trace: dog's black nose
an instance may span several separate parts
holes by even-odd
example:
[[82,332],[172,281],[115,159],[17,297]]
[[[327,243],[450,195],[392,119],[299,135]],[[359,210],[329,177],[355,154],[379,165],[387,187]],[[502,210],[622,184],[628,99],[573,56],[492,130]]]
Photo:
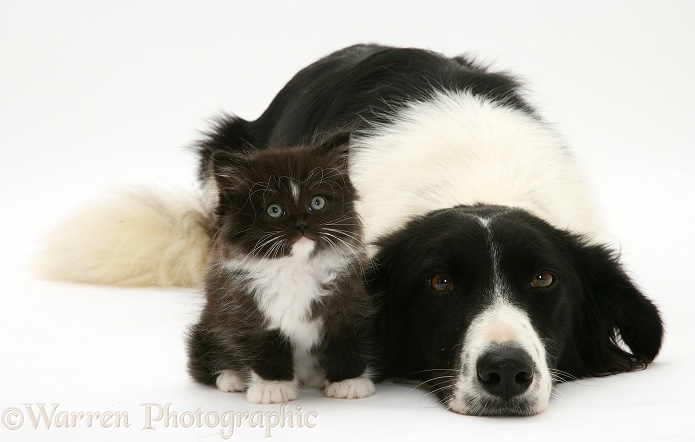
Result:
[[506,400],[524,393],[532,383],[533,377],[533,361],[525,351],[517,347],[499,346],[494,349],[485,353],[477,361],[477,373],[479,381],[487,392]]

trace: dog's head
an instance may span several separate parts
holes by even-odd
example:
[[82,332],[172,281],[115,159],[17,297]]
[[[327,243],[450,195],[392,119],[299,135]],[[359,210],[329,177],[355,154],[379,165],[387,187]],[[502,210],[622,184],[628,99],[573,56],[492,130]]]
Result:
[[539,413],[547,407],[553,383],[568,379],[625,372],[646,366],[659,352],[663,330],[658,310],[634,285],[621,268],[614,253],[602,246],[589,244],[580,237],[558,229],[522,210],[491,206],[463,206],[433,212],[410,222],[402,229],[380,240],[374,268],[368,279],[370,289],[380,306],[377,327],[385,376],[425,380],[451,410],[464,414],[481,415],[529,415]]

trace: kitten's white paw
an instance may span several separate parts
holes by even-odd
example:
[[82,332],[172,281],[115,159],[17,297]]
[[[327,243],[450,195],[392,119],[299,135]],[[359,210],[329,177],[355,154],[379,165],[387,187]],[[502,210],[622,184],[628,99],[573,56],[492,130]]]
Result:
[[222,370],[218,375],[216,379],[216,385],[218,389],[224,392],[240,392],[245,390],[246,388],[245,382],[242,376],[236,371],[226,369],[228,370]]
[[356,399],[368,397],[375,393],[375,389],[374,385],[370,379],[364,376],[348,379],[341,381],[330,383],[326,386],[325,392],[328,397],[339,399]]
[[298,395],[297,390],[297,381],[272,381],[264,380],[254,373],[252,373],[252,379],[247,392],[247,399],[250,403],[259,404],[263,404],[284,403],[296,399]]

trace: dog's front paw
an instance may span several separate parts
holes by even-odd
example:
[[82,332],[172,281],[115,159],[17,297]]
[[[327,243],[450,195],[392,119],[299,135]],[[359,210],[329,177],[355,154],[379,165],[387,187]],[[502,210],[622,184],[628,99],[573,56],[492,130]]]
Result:
[[259,404],[263,404],[284,403],[296,399],[298,395],[297,390],[297,381],[272,381],[264,380],[254,373],[247,392],[247,399],[250,403]]
[[221,371],[218,375],[216,379],[216,385],[218,389],[224,392],[240,392],[245,390],[246,388],[245,382],[242,376],[237,372],[233,370],[226,369]]
[[356,399],[368,397],[375,393],[375,389],[374,385],[370,379],[364,376],[353,378],[331,383],[326,386],[325,392],[328,397],[339,399]]

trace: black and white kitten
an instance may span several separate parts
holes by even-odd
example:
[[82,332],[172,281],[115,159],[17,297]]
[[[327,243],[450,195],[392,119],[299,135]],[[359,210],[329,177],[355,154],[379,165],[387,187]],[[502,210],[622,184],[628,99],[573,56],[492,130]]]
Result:
[[192,328],[189,337],[189,372],[195,380],[230,392],[247,390],[247,401],[254,403],[280,403],[295,399],[299,384],[325,388],[326,396],[337,398],[362,398],[374,394],[374,386],[368,375],[369,343],[368,334],[373,306],[363,286],[363,267],[367,261],[365,248],[361,241],[361,225],[354,209],[355,192],[347,173],[347,134],[339,134],[317,145],[262,149],[247,154],[219,151],[212,154],[210,165],[219,197],[215,214],[215,253],[206,283],[206,303],[199,323]]

